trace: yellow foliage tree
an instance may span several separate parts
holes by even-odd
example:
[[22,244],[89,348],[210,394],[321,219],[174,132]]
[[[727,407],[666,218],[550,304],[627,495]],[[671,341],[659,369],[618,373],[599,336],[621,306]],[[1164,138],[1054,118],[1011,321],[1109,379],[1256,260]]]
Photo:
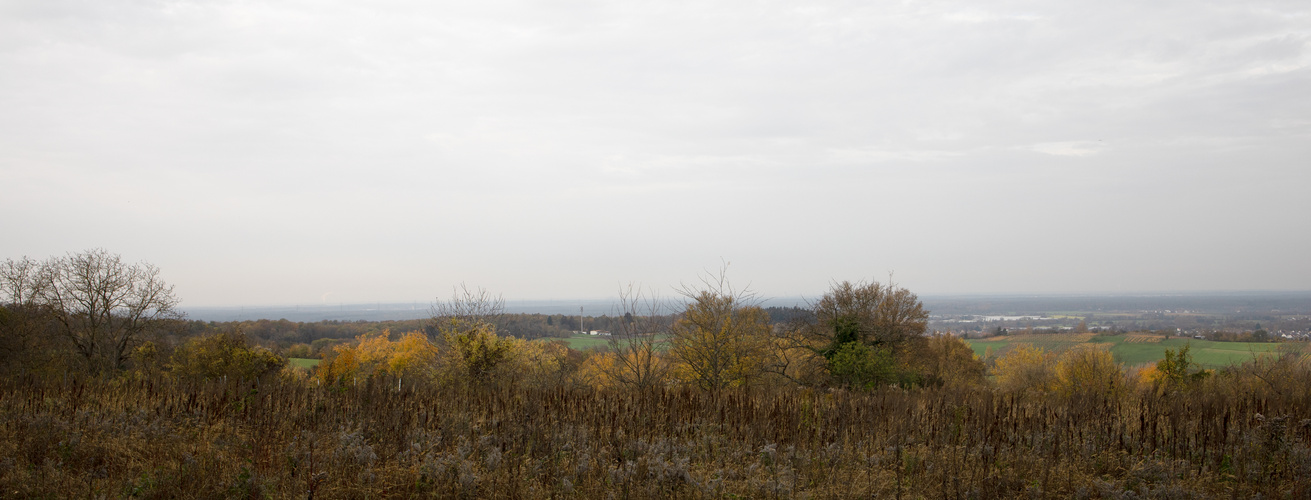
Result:
[[413,331],[405,334],[389,346],[387,362],[387,371],[393,375],[402,376],[418,377],[430,375],[435,367],[439,353],[437,347],[430,342],[422,332]]
[[1055,367],[1056,387],[1063,395],[1113,396],[1122,394],[1125,387],[1125,375],[1120,365],[1115,362],[1109,350],[1097,346],[1079,345],[1061,355]]
[[1055,381],[1053,356],[1045,352],[1042,348],[1026,343],[1021,343],[996,360],[994,370],[999,388],[1005,391],[1018,393],[1031,392],[1043,393],[1054,388]]
[[358,379],[360,375],[359,365],[353,345],[349,344],[336,345],[332,350],[318,366],[315,375],[318,380],[327,385],[340,383],[353,382]]
[[526,341],[515,339],[517,354],[511,358],[508,372],[518,378],[528,380],[540,385],[559,385],[572,383],[575,362],[566,343],[562,341]]
[[624,385],[614,376],[619,370],[616,364],[620,354],[612,351],[603,351],[592,354],[580,368],[578,378],[585,384],[595,388],[614,388]]
[[591,386],[601,388],[622,388],[645,389],[659,387],[667,382],[666,375],[670,370],[668,358],[657,350],[633,349],[598,352],[590,356],[580,370],[579,379]]
[[670,329],[672,335],[670,353],[676,361],[675,372],[678,378],[706,390],[717,390],[732,386],[749,385],[762,379],[769,354],[771,327],[768,314],[759,307],[743,305],[737,296],[717,290],[707,290],[695,294],[681,316]]

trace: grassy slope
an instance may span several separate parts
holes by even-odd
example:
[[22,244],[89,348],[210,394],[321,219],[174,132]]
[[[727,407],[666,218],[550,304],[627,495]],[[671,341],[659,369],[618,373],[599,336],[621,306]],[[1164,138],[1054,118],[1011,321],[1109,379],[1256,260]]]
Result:
[[321,361],[320,359],[302,358],[287,358],[290,364],[295,367],[308,369],[318,365]]
[[[1216,367],[1239,363],[1252,358],[1253,354],[1273,352],[1279,344],[1273,343],[1218,342],[1204,340],[1177,338],[1150,343],[1140,343],[1126,342],[1126,336],[1095,336],[1086,343],[1110,344],[1110,349],[1116,360],[1130,366],[1153,363],[1162,358],[1166,349],[1177,350],[1185,344],[1191,345],[1190,351],[1195,362],[1205,366]],[[1012,345],[1027,342],[1048,351],[1060,352],[1086,342],[1075,339],[1073,335],[1055,334],[1054,335],[1026,336],[1016,339],[1003,338],[999,340],[969,340],[970,345],[978,355],[982,356],[988,347],[992,346],[994,354],[1000,355]]]

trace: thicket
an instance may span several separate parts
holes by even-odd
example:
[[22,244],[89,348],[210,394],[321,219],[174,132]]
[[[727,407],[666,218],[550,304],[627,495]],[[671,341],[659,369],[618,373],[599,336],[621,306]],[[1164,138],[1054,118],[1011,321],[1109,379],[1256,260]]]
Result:
[[[289,357],[319,357],[336,345],[353,340],[362,335],[375,335],[383,331],[400,332],[418,331],[430,335],[437,331],[431,319],[393,320],[375,322],[330,320],[314,322],[297,322],[284,319],[276,320],[261,319],[221,322],[188,321],[185,327],[187,336],[240,332],[261,344],[284,353]],[[496,324],[499,334],[525,339],[567,337],[579,322],[578,317],[521,313],[507,313],[501,315]],[[589,328],[601,327],[608,330],[613,322],[608,316],[587,319]]]

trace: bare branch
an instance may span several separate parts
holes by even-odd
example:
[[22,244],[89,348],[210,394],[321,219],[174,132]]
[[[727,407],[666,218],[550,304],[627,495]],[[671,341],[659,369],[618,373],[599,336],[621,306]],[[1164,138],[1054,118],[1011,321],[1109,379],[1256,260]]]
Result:
[[59,329],[71,342],[92,369],[123,369],[131,350],[149,330],[160,327],[168,320],[182,318],[175,308],[178,303],[171,286],[163,282],[156,267],[147,263],[125,264],[120,256],[101,249],[92,250],[49,259],[42,264],[39,274],[38,301],[53,312]]
[[614,362],[610,367],[608,375],[616,382],[626,386],[638,388],[651,388],[664,384],[670,369],[669,364],[660,351],[658,344],[660,336],[667,331],[669,324],[665,321],[664,304],[655,291],[644,297],[641,287],[630,284],[619,289],[619,303],[615,312],[619,320],[619,327],[613,331],[609,339],[610,355],[614,356]]
[[440,331],[447,330],[458,325],[486,325],[494,328],[499,327],[501,318],[504,313],[504,298],[500,295],[494,295],[484,288],[471,289],[464,283],[454,287],[451,298],[444,301],[438,298],[430,310],[434,326]]

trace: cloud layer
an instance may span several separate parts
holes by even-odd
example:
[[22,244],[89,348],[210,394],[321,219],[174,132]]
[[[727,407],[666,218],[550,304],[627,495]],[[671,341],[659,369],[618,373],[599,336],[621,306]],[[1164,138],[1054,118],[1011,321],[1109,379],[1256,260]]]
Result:
[[733,276],[768,295],[817,294],[832,280],[895,275],[916,292],[960,292],[1305,289],[1311,281],[1307,224],[1311,181],[1311,8],[1290,2],[826,2],[803,6],[785,2],[560,2],[481,2],[463,7],[426,2],[42,1],[0,3],[0,173],[7,187],[0,201],[0,256],[42,256],[98,246],[158,264],[188,304],[207,305],[411,300],[432,297],[463,280],[519,298],[598,297],[631,280],[665,288],[731,260]]

